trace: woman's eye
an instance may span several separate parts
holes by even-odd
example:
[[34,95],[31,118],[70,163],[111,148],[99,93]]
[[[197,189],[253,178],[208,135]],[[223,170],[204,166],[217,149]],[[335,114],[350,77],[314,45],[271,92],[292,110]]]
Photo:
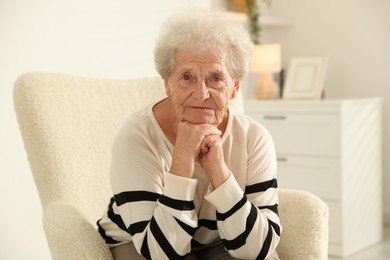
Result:
[[188,81],[186,80],[190,80],[191,77],[188,75],[183,75],[182,79]]
[[212,79],[214,79],[212,80],[218,82],[222,80],[220,76],[216,75],[214,75]]

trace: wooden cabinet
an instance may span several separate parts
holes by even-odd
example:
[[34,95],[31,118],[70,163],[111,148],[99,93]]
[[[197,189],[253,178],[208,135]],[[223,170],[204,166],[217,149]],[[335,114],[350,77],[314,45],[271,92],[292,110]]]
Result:
[[382,99],[372,98],[370,99],[340,100],[306,101],[267,101],[245,100],[244,105],[246,114],[263,124],[270,132],[273,137],[277,151],[279,187],[300,189],[309,191],[317,195],[327,203],[330,209],[329,238],[329,254],[336,256],[347,256],[379,242],[382,238],[382,138]]

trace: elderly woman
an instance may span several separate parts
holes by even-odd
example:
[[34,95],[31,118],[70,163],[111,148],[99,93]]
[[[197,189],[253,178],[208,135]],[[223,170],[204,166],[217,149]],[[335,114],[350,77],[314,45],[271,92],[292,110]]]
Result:
[[167,20],[162,29],[155,50],[155,61],[157,69],[164,81],[167,94],[166,98],[132,115],[127,121],[114,142],[111,175],[111,183],[114,196],[105,215],[98,221],[99,231],[111,249],[115,259],[126,259],[126,251],[133,243],[138,253],[148,259],[278,259],[275,249],[279,241],[281,230],[278,214],[278,206],[275,151],[271,137],[264,127],[248,117],[234,113],[228,106],[228,101],[236,96],[240,83],[248,67],[252,46],[247,31],[222,13],[205,13],[177,15]]

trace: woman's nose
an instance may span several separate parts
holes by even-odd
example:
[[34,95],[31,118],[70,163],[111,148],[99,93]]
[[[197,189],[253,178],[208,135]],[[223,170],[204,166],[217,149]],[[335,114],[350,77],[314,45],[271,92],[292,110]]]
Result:
[[195,99],[203,101],[204,100],[210,97],[210,95],[207,87],[205,83],[206,82],[202,82],[198,84],[197,85],[194,89],[192,93],[192,97]]

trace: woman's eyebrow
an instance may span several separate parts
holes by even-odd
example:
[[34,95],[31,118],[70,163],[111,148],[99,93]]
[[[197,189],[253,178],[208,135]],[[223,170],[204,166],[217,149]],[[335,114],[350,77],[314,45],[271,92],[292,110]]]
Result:
[[207,75],[211,76],[216,75],[223,76],[226,74],[222,71],[224,70],[217,69],[209,72],[208,73]]

